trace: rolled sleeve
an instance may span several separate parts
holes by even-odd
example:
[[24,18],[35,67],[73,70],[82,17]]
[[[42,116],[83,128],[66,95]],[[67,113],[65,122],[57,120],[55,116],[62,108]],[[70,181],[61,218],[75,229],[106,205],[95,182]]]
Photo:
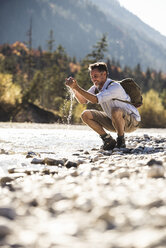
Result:
[[98,99],[98,104],[101,104],[103,101],[103,97],[101,93],[99,93],[96,95]]

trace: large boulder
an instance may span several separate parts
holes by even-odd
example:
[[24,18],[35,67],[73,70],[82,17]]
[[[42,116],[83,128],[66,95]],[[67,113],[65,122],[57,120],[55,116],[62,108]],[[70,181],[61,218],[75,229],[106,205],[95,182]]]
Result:
[[43,123],[50,123],[61,122],[61,117],[51,111],[46,110],[32,103],[26,103],[19,105],[19,107],[13,112],[12,121],[15,122],[26,122]]

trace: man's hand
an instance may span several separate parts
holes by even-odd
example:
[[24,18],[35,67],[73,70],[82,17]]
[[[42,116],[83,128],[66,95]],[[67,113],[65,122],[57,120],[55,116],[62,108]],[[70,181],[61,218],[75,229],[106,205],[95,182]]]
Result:
[[92,94],[87,91],[83,89],[78,85],[76,80],[74,78],[70,77],[65,79],[66,83],[66,86],[70,87],[74,92],[76,96],[76,97],[80,103],[87,103],[85,102],[89,101],[93,103],[98,103],[98,97],[97,99],[96,95]]
[[65,82],[66,86],[67,86],[71,88],[71,89],[75,89],[78,85],[76,80],[74,78],[70,77],[65,79],[66,83]]

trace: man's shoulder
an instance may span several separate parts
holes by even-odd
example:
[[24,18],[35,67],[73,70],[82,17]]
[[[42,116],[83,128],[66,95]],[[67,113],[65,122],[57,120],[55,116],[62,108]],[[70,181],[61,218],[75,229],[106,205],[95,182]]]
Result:
[[121,87],[121,86],[116,80],[108,79],[107,78],[106,84],[106,88],[104,89],[107,89],[111,87],[112,89],[112,87],[117,88],[117,89]]

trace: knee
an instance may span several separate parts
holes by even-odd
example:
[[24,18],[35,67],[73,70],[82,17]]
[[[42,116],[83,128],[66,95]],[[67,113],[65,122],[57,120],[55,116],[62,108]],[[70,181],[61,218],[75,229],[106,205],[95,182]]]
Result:
[[115,119],[123,117],[123,111],[119,108],[113,108],[111,112],[112,118]]
[[83,122],[86,122],[90,119],[92,119],[92,115],[90,111],[88,110],[87,110],[83,111],[83,113],[81,114],[81,118]]

